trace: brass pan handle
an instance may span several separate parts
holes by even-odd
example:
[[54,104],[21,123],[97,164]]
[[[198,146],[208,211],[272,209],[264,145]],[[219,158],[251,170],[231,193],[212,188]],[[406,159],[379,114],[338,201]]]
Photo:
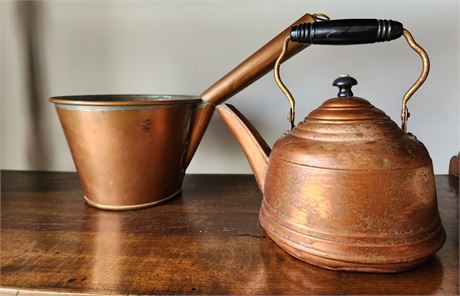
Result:
[[290,36],[286,37],[283,44],[281,53],[276,62],[274,68],[274,72],[275,80],[278,86],[285,95],[290,105],[289,121],[291,125],[291,130],[294,126],[295,114],[295,100],[280,78],[279,68],[288,47],[290,41],[309,44],[329,44],[334,45],[359,44],[389,41],[404,36],[410,47],[421,57],[423,68],[419,77],[404,95],[402,102],[401,119],[402,123],[401,127],[406,134],[407,132],[407,124],[410,113],[408,112],[407,103],[412,96],[424,82],[428,75],[430,67],[429,57],[424,49],[416,43],[411,34],[408,30],[403,28],[402,24],[398,22],[390,20],[364,19],[345,19],[341,20],[336,20],[301,24],[292,28]]

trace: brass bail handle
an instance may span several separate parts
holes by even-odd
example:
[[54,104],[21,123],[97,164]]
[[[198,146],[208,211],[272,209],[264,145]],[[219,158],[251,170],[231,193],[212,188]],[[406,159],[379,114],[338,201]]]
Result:
[[402,125],[401,127],[406,134],[407,132],[407,124],[410,114],[408,110],[407,103],[415,92],[417,91],[427,78],[430,70],[430,62],[429,57],[425,50],[418,44],[417,44],[412,35],[407,29],[403,29],[403,35],[409,45],[420,57],[422,61],[422,71],[419,77],[411,87],[407,91],[403,97],[402,104],[401,117]]
[[[292,28],[290,36],[286,37],[283,43],[281,52],[274,66],[274,74],[275,80],[278,86],[285,95],[290,105],[289,119],[292,131],[295,125],[295,101],[292,95],[281,79],[279,69],[287,50],[290,41],[311,44],[331,44],[340,45],[359,44],[389,41],[404,36],[409,45],[421,58],[423,67],[420,75],[413,85],[410,87],[403,97],[402,102],[401,119],[402,123],[401,128],[407,134],[407,124],[410,114],[408,110],[407,103],[413,95],[425,81],[429,73],[430,65],[428,54],[420,45],[416,43],[411,33],[398,22],[390,20],[364,19],[352,19],[330,20],[325,17],[325,21],[312,23],[305,23]],[[316,20],[323,20],[319,18]]]
[[291,131],[295,126],[295,100],[291,93],[290,92],[281,79],[279,69],[280,71],[280,66],[281,62],[283,59],[287,50],[290,40],[290,36],[289,36],[284,40],[281,53],[277,60],[276,60],[274,68],[274,77],[277,84],[286,97],[290,105],[290,109],[288,117],[289,123],[290,121]]
[[[276,82],[278,86],[285,95],[290,104],[290,111],[288,117],[291,127],[291,131],[295,125],[294,120],[295,122],[295,100],[290,92],[284,84],[281,79],[279,69],[280,71],[280,65],[283,61],[288,48],[291,37],[289,36],[285,38],[282,46],[282,50],[280,55],[276,61],[274,67],[274,77]],[[329,21],[330,17],[323,13],[316,13],[312,15],[316,22],[321,21]]]

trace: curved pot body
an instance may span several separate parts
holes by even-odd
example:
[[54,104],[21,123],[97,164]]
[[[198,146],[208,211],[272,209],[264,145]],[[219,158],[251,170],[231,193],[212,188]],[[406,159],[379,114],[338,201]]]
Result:
[[146,207],[171,198],[180,192],[185,171],[185,159],[194,111],[201,100],[197,97],[177,96],[129,95],[105,95],[101,96],[81,96],[52,98],[51,100],[55,105],[79,176],[86,200],[91,205],[102,209],[125,210]]

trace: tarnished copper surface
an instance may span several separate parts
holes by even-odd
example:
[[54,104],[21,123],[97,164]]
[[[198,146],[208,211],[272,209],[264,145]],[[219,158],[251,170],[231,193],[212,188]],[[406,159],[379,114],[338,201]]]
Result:
[[275,242],[292,255],[302,260],[330,269],[370,272],[396,272],[411,268],[424,261],[441,248],[445,240],[445,234],[438,212],[435,183],[431,159],[423,144],[412,134],[407,133],[407,102],[428,76],[429,68],[429,59],[427,54],[413,39],[409,31],[404,30],[403,34],[412,48],[420,55],[424,67],[419,78],[404,96],[402,106],[402,129],[383,112],[362,98],[354,97],[350,87],[358,82],[345,74],[332,83],[340,88],[338,97],[330,99],[310,113],[308,117],[294,128],[295,100],[280,78],[279,71],[279,62],[284,56],[291,37],[285,39],[280,56],[275,64],[275,80],[291,105],[289,118],[292,130],[276,142],[271,153],[266,143],[243,115],[232,106],[218,106],[218,111],[240,143],[256,176],[257,183],[264,195],[259,217],[261,225]]
[[231,105],[218,106],[217,110],[240,143],[255,173],[257,182],[264,195],[259,217],[261,225],[275,242],[292,255],[307,262],[331,269],[371,272],[394,272],[409,269],[421,263],[438,250],[444,243],[445,235],[438,212],[435,183],[431,159],[423,144],[413,136],[405,133],[382,111],[376,108],[364,99],[355,97],[329,99],[290,132],[275,143],[271,153],[265,142],[244,117]]

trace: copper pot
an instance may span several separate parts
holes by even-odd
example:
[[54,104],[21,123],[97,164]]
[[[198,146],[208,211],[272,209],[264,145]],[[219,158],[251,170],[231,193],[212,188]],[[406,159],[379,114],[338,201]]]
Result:
[[[388,32],[384,39],[391,40],[403,35],[415,51],[421,56],[424,66],[421,76],[403,98],[402,129],[382,111],[370,104],[367,100],[354,96],[350,88],[358,82],[354,78],[347,76],[340,77],[332,83],[340,89],[337,97],[327,100],[288,133],[276,142],[272,151],[247,119],[231,105],[218,106],[217,110],[240,143],[254,172],[258,185],[264,196],[259,216],[261,225],[275,242],[290,254],[304,261],[330,269],[370,272],[394,272],[409,269],[426,260],[442,246],[445,240],[445,233],[438,213],[435,183],[431,159],[424,145],[413,135],[406,131],[408,118],[407,101],[427,77],[429,68],[428,56],[422,48],[416,44],[411,35],[400,23],[374,20],[339,20],[295,27],[284,43],[281,59],[290,40],[298,41],[305,37],[310,43],[325,44],[346,44],[376,41],[377,32]],[[275,65],[276,80],[291,104],[290,119],[293,124],[295,101],[279,77],[279,63]]]
[[[193,156],[210,120],[216,105],[226,100],[271,70],[279,53],[279,48],[289,33],[289,28],[282,32],[205,91],[201,96],[150,95],[96,95],[53,97],[49,100],[54,103],[66,136],[83,189],[86,201],[91,205],[102,209],[119,210],[135,209],[153,205],[168,199],[180,192],[185,171]],[[292,25],[321,20],[326,16],[320,14],[314,15],[306,14]],[[293,44],[288,49],[287,59],[309,45]]]
[[123,95],[94,95],[92,96],[56,97],[49,99],[54,103],[66,137],[80,178],[86,201],[91,205],[99,208],[115,210],[125,210],[150,206],[171,198],[180,192],[185,169],[185,161],[194,113],[201,101],[199,97],[185,96]]

